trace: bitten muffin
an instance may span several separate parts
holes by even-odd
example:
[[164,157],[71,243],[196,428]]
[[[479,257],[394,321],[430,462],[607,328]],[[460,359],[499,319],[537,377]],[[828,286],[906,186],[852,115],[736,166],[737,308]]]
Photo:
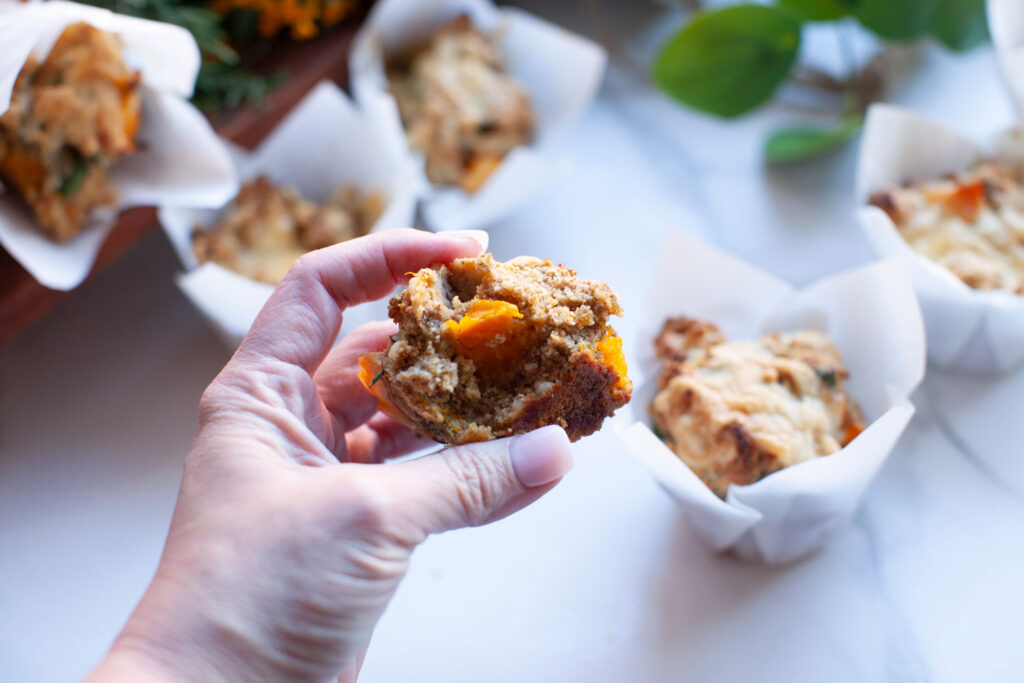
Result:
[[381,401],[381,408],[422,433],[444,443],[454,444],[499,438],[553,424],[562,426],[574,441],[599,429],[604,419],[630,400],[631,391],[620,339],[609,324],[609,316],[622,314],[617,297],[608,284],[580,279],[572,269],[526,256],[502,264],[487,255],[420,270],[410,281],[409,287],[391,300],[389,314],[400,328],[385,350],[362,357],[360,378]]
[[295,260],[304,253],[363,235],[369,232],[383,210],[383,200],[376,192],[363,196],[353,187],[340,187],[325,204],[321,204],[305,199],[294,187],[278,186],[261,176],[244,185],[236,197],[223,213],[221,220],[211,228],[197,228],[193,234],[193,248],[200,263],[211,261],[252,279],[272,284],[279,283]]
[[80,232],[94,208],[113,205],[117,197],[106,176],[113,163],[136,150],[134,140],[140,121],[139,73],[128,68],[122,60],[120,39],[85,23],[76,23],[65,28],[42,64],[29,57],[16,80],[9,109],[0,117],[0,177],[24,199],[41,229],[61,242]]
[[1002,162],[989,161],[978,164],[960,173],[899,187],[888,188],[871,195],[869,202],[885,211],[912,249],[946,268],[973,289],[1024,294],[1024,168]]
[[657,391],[649,409],[659,437],[719,496],[724,498],[730,483],[749,485],[785,467],[836,452],[855,438],[864,429],[860,411],[843,387],[848,376],[839,351],[823,332],[811,331],[767,335],[753,341],[728,341],[717,327],[709,322],[680,317],[667,320],[654,344],[663,364]]
[[461,16],[438,31],[423,48],[393,60],[388,67],[388,76],[410,146],[425,156],[427,176],[432,183],[460,186],[470,192],[478,189],[512,149],[532,140],[535,116],[527,92],[505,70],[500,51],[494,37],[474,27],[468,17]]

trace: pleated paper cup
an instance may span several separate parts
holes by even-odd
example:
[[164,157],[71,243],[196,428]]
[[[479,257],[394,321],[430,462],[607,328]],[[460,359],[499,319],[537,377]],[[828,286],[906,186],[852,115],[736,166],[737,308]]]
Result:
[[[580,118],[599,87],[607,57],[600,45],[516,8],[498,8],[485,0],[383,0],[377,3],[355,41],[350,60],[350,79],[354,97],[395,150],[417,161],[426,224],[436,230],[483,228],[521,206],[543,188],[552,175],[556,159],[551,144]],[[526,89],[536,114],[535,139],[531,144],[514,149],[476,192],[468,193],[457,187],[431,185],[423,171],[423,158],[409,149],[395,99],[389,92],[385,69],[387,58],[429,38],[440,28],[460,15],[468,15],[475,26],[498,35],[508,71]]]
[[1001,373],[1014,367],[1024,360],[1024,297],[1001,291],[981,291],[969,287],[946,268],[913,250],[906,242],[889,216],[879,208],[866,204],[871,194],[886,187],[936,178],[963,170],[982,159],[991,158],[1024,163],[1024,141],[1018,132],[1010,131],[987,141],[973,141],[919,114],[890,105],[874,105],[869,111],[861,144],[857,194],[866,205],[858,212],[862,229],[879,256],[898,260],[906,265],[919,298],[927,331],[928,358],[936,367],[975,373]]
[[[775,564],[793,561],[819,548],[853,514],[866,489],[892,451],[915,410],[908,397],[923,377],[925,361],[924,334],[920,312],[907,274],[899,262],[881,262],[830,277],[799,290],[749,264],[699,242],[677,235],[668,239],[650,285],[636,356],[631,363],[636,389],[624,419],[617,421],[615,431],[627,449],[642,461],[662,488],[678,503],[681,515],[712,549],[731,552],[745,560]],[[753,339],[768,333],[813,329],[825,332],[840,350],[851,374],[845,388],[862,409],[868,427],[841,451],[785,468],[749,485],[730,485],[724,500],[715,495],[689,467],[653,433],[648,408],[655,395],[661,362],[655,355],[654,341],[665,319],[679,315],[706,320],[718,325],[730,340]]]
[[[277,184],[294,186],[305,198],[324,203],[340,187],[353,186],[365,195],[376,192],[384,197],[387,207],[372,228],[372,232],[411,226],[415,208],[415,172],[404,156],[390,154],[366,119],[333,83],[322,82],[311,91],[253,153],[235,148],[232,153],[239,176],[244,183],[263,174]],[[161,206],[158,216],[186,271],[177,276],[178,286],[207,319],[228,346],[237,346],[274,289],[273,285],[251,279],[214,263],[199,264],[192,246],[193,232],[216,224],[227,203],[215,209],[181,206]],[[386,307],[381,301],[350,308],[344,315],[343,333],[368,320],[386,318]]]

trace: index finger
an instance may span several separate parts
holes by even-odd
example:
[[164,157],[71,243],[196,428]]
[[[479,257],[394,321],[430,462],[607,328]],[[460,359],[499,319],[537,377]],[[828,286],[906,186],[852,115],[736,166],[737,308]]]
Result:
[[447,263],[457,258],[476,256],[487,247],[487,234],[481,231],[455,231],[439,234],[410,229],[399,229],[365,236],[306,254],[298,259],[262,309],[238,350],[236,358],[245,363],[271,359],[297,365],[311,375],[321,363],[336,339],[346,307],[386,297],[396,285],[406,283],[409,273],[437,263]]

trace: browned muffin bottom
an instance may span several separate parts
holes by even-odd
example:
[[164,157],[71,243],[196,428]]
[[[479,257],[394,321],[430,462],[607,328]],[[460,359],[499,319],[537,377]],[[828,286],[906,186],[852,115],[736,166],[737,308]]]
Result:
[[499,438],[553,424],[561,425],[573,441],[598,430],[604,419],[629,400],[631,391],[619,338],[608,323],[609,316],[622,314],[617,297],[607,284],[580,279],[572,269],[530,257],[521,257],[502,264],[489,255],[453,261],[450,265],[422,269],[411,279],[409,287],[391,300],[389,315],[400,327],[385,351],[368,354],[361,359],[363,381],[381,400],[381,408],[423,433],[445,443],[461,443]]

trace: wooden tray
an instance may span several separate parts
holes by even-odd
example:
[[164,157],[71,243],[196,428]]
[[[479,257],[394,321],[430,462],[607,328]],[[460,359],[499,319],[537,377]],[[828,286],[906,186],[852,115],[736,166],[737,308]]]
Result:
[[[350,44],[360,22],[353,20],[318,38],[302,43],[282,42],[271,49],[261,67],[268,71],[281,71],[284,75],[283,83],[259,105],[244,107],[230,113],[220,113],[209,118],[219,134],[241,146],[251,148],[258,144],[269,132],[314,85],[325,78],[343,85],[347,79],[347,57]],[[0,247],[0,343],[4,342],[41,317],[70,292],[49,289],[40,284],[4,250]],[[102,247],[89,277],[93,276],[129,251],[147,234],[158,227],[155,208],[146,207],[125,210]]]

